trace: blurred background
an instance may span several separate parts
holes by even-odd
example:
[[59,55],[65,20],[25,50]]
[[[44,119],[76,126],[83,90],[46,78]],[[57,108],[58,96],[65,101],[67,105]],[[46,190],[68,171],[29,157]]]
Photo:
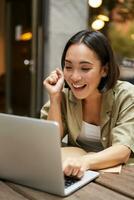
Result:
[[60,67],[61,54],[65,44],[70,37],[71,36],[78,31],[90,27],[94,30],[98,30],[105,34],[109,39],[114,50],[117,62],[120,66],[121,74],[120,79],[129,81],[134,84],[134,0],[57,0],[0,0],[0,79],[0,112],[33,117],[39,117],[41,108],[48,98],[47,93],[43,87],[42,83],[44,79],[51,71],[57,67]]

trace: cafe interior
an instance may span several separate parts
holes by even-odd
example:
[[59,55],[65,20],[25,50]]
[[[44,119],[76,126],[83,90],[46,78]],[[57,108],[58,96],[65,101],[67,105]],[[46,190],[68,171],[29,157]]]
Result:
[[[45,92],[42,84],[45,72],[48,71],[44,67],[46,67],[48,62],[47,50],[48,46],[46,45],[48,41],[50,32],[49,30],[50,24],[49,18],[51,14],[52,3],[56,6],[60,4],[63,5],[64,0],[60,1],[30,0],[1,0],[0,15],[0,112],[26,116],[39,117],[41,108],[44,101]],[[120,67],[121,74],[120,79],[129,81],[134,84],[134,0],[90,0],[86,1],[83,1],[86,5],[88,16],[86,23],[89,28],[103,32],[109,39],[114,50],[115,56]],[[82,1],[76,1],[68,1],[70,5],[76,2],[77,4],[82,3]],[[62,7],[63,11],[68,8]],[[76,5],[74,9],[78,9]]]

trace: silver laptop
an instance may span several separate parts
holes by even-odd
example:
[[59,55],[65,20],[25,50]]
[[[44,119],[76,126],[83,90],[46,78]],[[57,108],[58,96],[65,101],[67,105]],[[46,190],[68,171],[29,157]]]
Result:
[[94,179],[99,176],[99,173],[94,171],[86,171],[82,179],[78,180],[68,180],[66,186],[64,176],[62,169],[61,146],[59,134],[59,128],[56,122],[38,119],[5,114],[0,113],[0,179],[4,179],[27,186],[34,188],[50,193],[62,196],[66,196],[77,190]]

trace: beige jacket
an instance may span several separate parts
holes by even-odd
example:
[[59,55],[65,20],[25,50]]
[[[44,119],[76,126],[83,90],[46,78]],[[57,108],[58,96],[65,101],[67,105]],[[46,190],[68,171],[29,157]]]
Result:
[[[104,93],[103,93],[101,113],[101,141],[105,149],[106,148],[115,144],[122,144],[128,146],[134,153],[134,85],[124,81],[118,81],[114,88]],[[65,135],[66,134],[68,134],[69,140],[69,144],[75,146],[79,146],[76,141],[77,137],[81,130],[82,122],[82,107],[81,100],[76,99],[73,95],[71,91],[68,89],[64,89],[63,93],[62,106],[62,115],[64,126]],[[47,102],[43,107],[41,110],[41,118],[47,119],[48,112],[50,104],[50,102]]]

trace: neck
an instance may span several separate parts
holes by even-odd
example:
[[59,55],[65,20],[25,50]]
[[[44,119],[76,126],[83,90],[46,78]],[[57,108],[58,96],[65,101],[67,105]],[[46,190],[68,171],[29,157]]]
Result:
[[101,102],[102,96],[102,94],[101,93],[97,91],[97,92],[92,95],[91,95],[85,99],[83,99],[83,103],[86,104],[90,104],[91,106],[92,102],[94,104]]
[[83,107],[82,105],[83,111],[83,120],[89,123],[96,124],[94,125],[99,125],[100,123],[100,114],[101,110],[102,94],[100,93],[96,93],[96,94],[89,97],[83,100],[82,103]]

